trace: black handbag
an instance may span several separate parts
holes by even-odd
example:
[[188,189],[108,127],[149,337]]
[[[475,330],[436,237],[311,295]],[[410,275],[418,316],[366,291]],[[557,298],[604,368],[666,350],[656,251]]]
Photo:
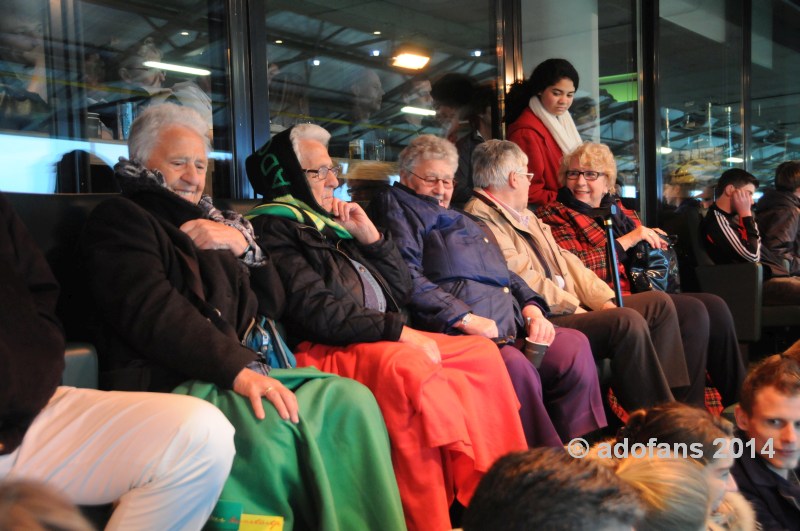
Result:
[[627,270],[632,292],[636,293],[655,290],[671,293],[680,293],[680,278],[677,254],[673,246],[677,238],[673,236],[658,235],[669,244],[666,249],[654,248],[645,241],[641,241],[628,251],[629,261]]

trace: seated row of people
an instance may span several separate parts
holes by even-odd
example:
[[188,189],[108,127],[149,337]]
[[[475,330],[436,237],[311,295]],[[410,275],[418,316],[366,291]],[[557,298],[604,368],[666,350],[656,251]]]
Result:
[[[627,308],[615,308],[610,288],[573,255],[557,246],[548,228],[525,209],[528,181],[523,154],[509,142],[491,141],[475,150],[475,183],[485,191],[467,205],[468,216],[448,210],[444,190],[452,190],[458,155],[448,142],[423,135],[412,143],[401,158],[402,184],[387,192],[374,208],[382,233],[359,205],[334,199],[338,170],[326,150],[330,135],[317,125],[298,125],[278,134],[246,161],[253,188],[267,201],[246,217],[217,210],[203,192],[209,147],[204,120],[188,108],[167,104],[145,110],[131,129],[129,158],[115,167],[123,193],[94,209],[79,246],[97,316],[96,344],[101,357],[101,386],[116,390],[172,392],[204,398],[226,415],[192,398],[173,396],[171,400],[212,409],[227,429],[229,450],[219,469],[232,468],[220,498],[241,503],[246,514],[280,515],[294,529],[449,529],[448,507],[456,500],[467,506],[480,479],[499,456],[532,445],[555,445],[606,425],[589,344],[595,357],[612,357],[614,388],[623,406],[630,410],[672,400],[684,388],[703,388],[706,354],[687,361],[673,301],[662,293],[632,295]],[[282,350],[279,337],[262,326],[265,318],[282,320],[299,369],[270,368],[269,355]],[[539,374],[512,344],[522,335],[553,345]],[[125,400],[139,404],[143,415],[180,425],[181,421],[152,414],[153,394],[90,392],[94,401]],[[38,408],[57,402],[62,390],[53,383],[40,390]],[[207,500],[192,516],[200,521],[211,511]],[[81,419],[72,429],[94,435]],[[50,361],[64,352],[49,344]],[[414,324],[423,332],[404,324],[407,308]],[[473,218],[483,219],[490,232],[484,233]],[[548,319],[577,329],[555,329]],[[162,514],[158,529],[173,524]],[[233,458],[230,423],[236,428]],[[255,334],[261,348],[248,348]],[[501,251],[487,242],[494,235]],[[113,436],[128,435],[118,426]]]

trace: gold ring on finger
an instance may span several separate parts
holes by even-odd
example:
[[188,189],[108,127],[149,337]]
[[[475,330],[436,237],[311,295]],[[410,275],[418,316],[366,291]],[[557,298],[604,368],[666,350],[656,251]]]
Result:
[[265,396],[269,394],[270,392],[274,390],[274,388],[273,386],[269,386],[264,392],[264,394]]

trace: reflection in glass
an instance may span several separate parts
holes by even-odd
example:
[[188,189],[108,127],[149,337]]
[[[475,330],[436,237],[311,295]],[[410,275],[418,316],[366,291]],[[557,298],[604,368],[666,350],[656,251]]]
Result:
[[796,38],[800,22],[800,8],[795,3],[772,0],[752,0],[752,25],[751,122],[752,145],[751,154],[752,172],[762,184],[773,182],[777,166],[782,162],[790,160],[800,160],[800,69],[800,46]]
[[[690,6],[680,1],[662,0],[660,4],[659,35],[659,99],[661,106],[660,150],[663,188],[662,195],[665,211],[662,216],[687,206],[700,207],[697,196],[725,170],[735,166],[742,167],[744,159],[740,117],[741,87],[741,27],[734,23],[736,7],[720,0],[709,1]],[[703,54],[689,54],[689,50],[704,50]]]
[[[0,0],[3,16],[0,20],[0,128],[10,133],[35,135],[31,141],[43,144],[35,148],[25,141],[21,144],[56,161],[41,168],[38,175],[15,176],[15,183],[0,182],[0,189],[18,189],[19,180],[30,184],[22,190],[45,192],[107,191],[116,189],[110,170],[115,161],[102,160],[103,144],[116,144],[125,153],[125,142],[132,122],[145,106],[169,102],[192,107],[205,118],[215,149],[229,150],[232,143],[230,137],[228,71],[226,52],[228,48],[225,3],[221,0],[144,0],[129,4],[103,0],[79,0],[75,3],[34,0]],[[223,195],[229,195],[230,162],[221,162],[214,165],[207,188]],[[76,141],[72,143],[56,142],[52,137]],[[190,74],[180,67],[194,67]]]
[[[494,3],[486,0],[470,0],[463,2],[439,2],[377,2],[374,8],[365,9],[363,4],[320,10],[318,2],[300,1],[280,4],[273,10],[268,3],[266,19],[270,129],[273,134],[296,123],[307,122],[317,123],[331,132],[330,153],[352,172],[362,161],[393,162],[411,138],[424,133],[442,135],[445,131],[433,118],[432,84],[446,73],[457,72],[469,75],[479,83],[495,86],[497,73],[497,56],[486,51],[496,49]],[[392,57],[409,46],[425,51],[430,57],[429,63],[418,71],[392,66]],[[386,172],[366,171],[357,179],[359,191],[371,189],[363,182]],[[496,89],[492,89],[492,107],[497,108]]]

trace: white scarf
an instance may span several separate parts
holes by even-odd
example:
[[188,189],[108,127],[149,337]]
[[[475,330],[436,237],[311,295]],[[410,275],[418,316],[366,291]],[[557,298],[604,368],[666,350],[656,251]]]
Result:
[[568,154],[580,145],[582,141],[575,125],[569,111],[565,111],[561,116],[554,115],[547,111],[542,105],[537,95],[534,95],[529,102],[529,106],[533,113],[541,120],[552,135],[564,155]]

